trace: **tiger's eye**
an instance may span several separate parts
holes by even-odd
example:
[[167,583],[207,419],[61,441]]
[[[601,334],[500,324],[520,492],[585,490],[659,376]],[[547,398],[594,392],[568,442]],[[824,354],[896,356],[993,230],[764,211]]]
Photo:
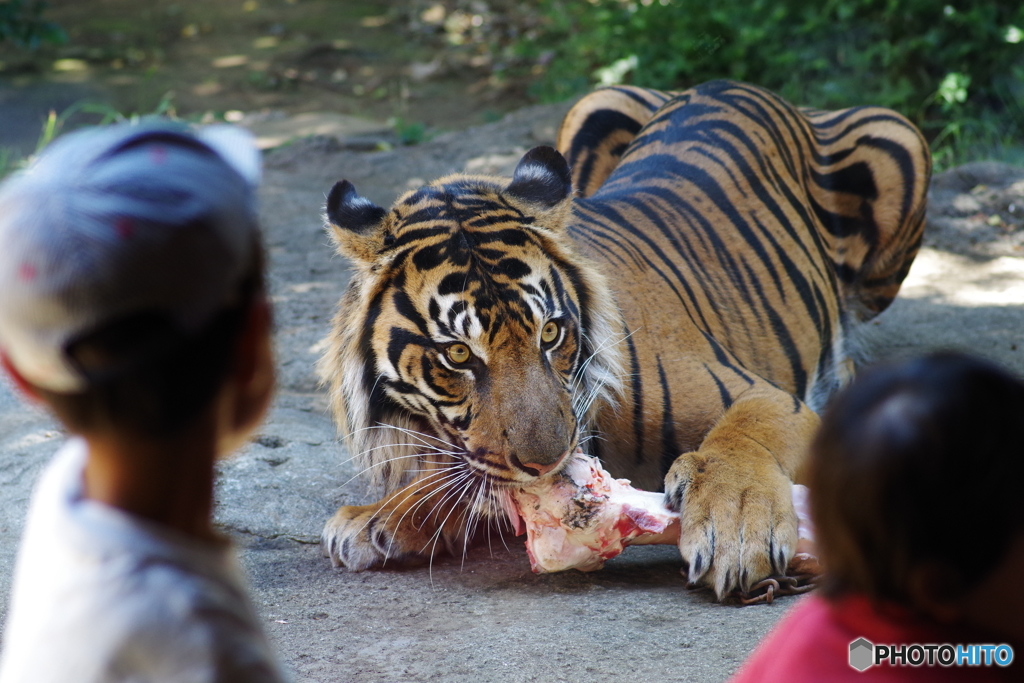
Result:
[[471,357],[471,352],[467,345],[460,343],[456,343],[446,348],[446,353],[449,359],[454,363],[459,364],[466,363]]
[[559,325],[554,321],[548,321],[541,330],[541,339],[543,343],[548,344],[552,343],[557,339],[559,332]]

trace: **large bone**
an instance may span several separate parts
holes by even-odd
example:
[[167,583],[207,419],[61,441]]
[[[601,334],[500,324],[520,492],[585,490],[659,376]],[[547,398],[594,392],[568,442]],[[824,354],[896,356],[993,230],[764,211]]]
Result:
[[[605,561],[619,555],[627,545],[646,544],[677,544],[680,532],[679,515],[665,507],[663,494],[635,489],[624,479],[614,479],[602,468],[597,460],[577,452],[570,463],[558,475],[512,490],[509,513],[517,536],[525,529],[527,536],[526,546],[533,572],[546,573],[575,569],[586,572],[600,569]],[[799,542],[789,570],[794,573],[821,573],[813,552],[813,531],[807,511],[805,486],[793,485],[793,499],[799,522]]]

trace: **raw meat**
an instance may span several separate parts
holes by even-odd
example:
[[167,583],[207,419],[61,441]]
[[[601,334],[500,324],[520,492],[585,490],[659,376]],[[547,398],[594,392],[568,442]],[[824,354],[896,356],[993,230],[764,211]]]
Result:
[[795,554],[788,566],[788,572],[792,574],[805,574],[818,575],[824,572],[818,559],[815,545],[813,521],[811,521],[807,487],[795,483],[792,487],[792,500],[798,519],[798,540]]
[[[679,515],[663,506],[664,494],[634,489],[626,479],[615,479],[602,469],[598,461],[577,450],[572,460],[558,475],[512,491],[508,512],[516,534],[527,533],[526,547],[533,571],[537,573],[557,572],[575,568],[581,571],[593,571],[601,568],[605,561],[619,555],[628,544],[677,544],[680,531]],[[793,498],[799,520],[798,553],[789,568],[797,573],[820,573],[813,547],[813,531],[807,510],[805,486],[793,485]]]
[[571,462],[556,476],[513,491],[512,500],[515,509],[509,512],[517,535],[522,532],[524,522],[527,535],[526,545],[533,571],[539,573],[555,572],[573,568],[586,572],[600,569],[605,561],[620,554],[628,543],[675,543],[679,534],[679,517],[663,505],[663,494],[638,490],[629,485],[629,480],[616,480],[602,469],[598,461],[578,451]]

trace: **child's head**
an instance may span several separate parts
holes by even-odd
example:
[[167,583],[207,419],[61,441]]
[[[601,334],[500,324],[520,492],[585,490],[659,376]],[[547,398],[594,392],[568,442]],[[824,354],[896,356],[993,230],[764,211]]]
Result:
[[957,353],[941,353],[876,369],[856,380],[828,409],[812,448],[809,481],[812,511],[831,593],[858,592],[877,600],[887,600],[918,608],[958,599],[981,584],[1002,563],[1024,531],[1024,498],[1020,493],[1024,475],[1024,383],[991,363]]
[[165,122],[107,127],[71,134],[57,141],[29,168],[0,187],[0,351],[13,376],[46,402],[72,432],[120,432],[155,438],[172,436],[187,428],[210,404],[233,367],[235,348],[248,323],[252,307],[263,303],[262,258],[255,213],[255,186],[259,172],[258,154],[245,133],[225,127],[194,133],[181,126]]

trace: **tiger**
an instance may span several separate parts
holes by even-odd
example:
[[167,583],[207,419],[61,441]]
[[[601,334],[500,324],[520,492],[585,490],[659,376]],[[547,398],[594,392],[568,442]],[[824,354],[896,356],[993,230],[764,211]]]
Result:
[[387,211],[361,196],[349,181],[337,181],[326,198],[325,226],[337,251],[354,265],[318,369],[345,444],[382,494],[372,505],[342,506],[323,528],[322,548],[335,564],[353,570],[426,562],[442,552],[464,553],[470,540],[510,514],[509,490],[557,475],[578,448],[598,458],[613,475],[664,494],[666,505],[681,514],[679,550],[687,583],[713,589],[718,600],[785,571],[797,545],[797,520],[790,497],[821,410],[854,373],[857,329],[893,302],[921,244],[931,163],[928,145],[914,124],[894,111],[869,105],[834,111],[797,108],[762,87],[722,79],[676,93],[619,85],[580,98],[564,118],[555,146],[526,151],[510,178],[453,174],[401,195]]

